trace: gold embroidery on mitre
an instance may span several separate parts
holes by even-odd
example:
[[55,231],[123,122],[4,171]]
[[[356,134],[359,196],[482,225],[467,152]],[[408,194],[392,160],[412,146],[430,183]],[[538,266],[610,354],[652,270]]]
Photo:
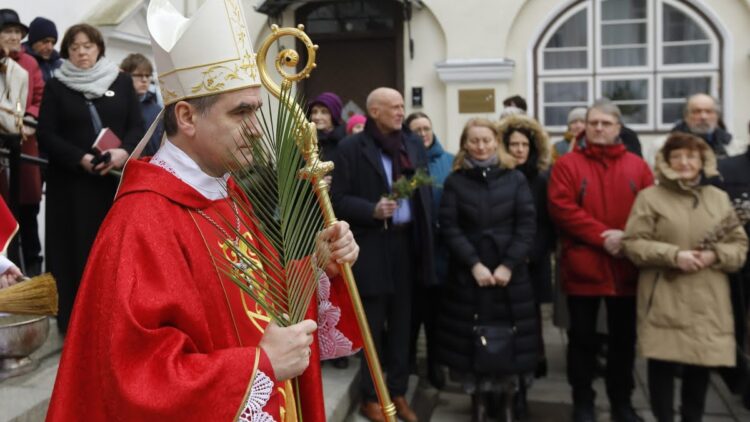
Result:
[[236,64],[234,69],[221,65],[215,65],[202,72],[203,78],[201,82],[191,87],[191,93],[194,94],[202,92],[200,91],[215,92],[223,90],[227,82],[233,80],[240,79],[240,77],[237,73]]
[[[247,87],[260,86],[259,74],[242,4],[237,0],[212,0],[210,7],[223,6],[222,16],[217,23],[226,29],[219,41],[223,46],[222,51],[227,54],[218,54],[225,58],[217,61],[210,60],[200,63],[200,53],[193,62],[178,59],[180,65],[176,66],[171,52],[159,51],[159,56],[166,56],[167,64],[163,70],[157,62],[157,69],[162,71],[157,75],[165,104],[172,104],[183,99],[194,98],[226,92]],[[187,31],[193,30],[191,25]]]
[[247,29],[245,24],[245,20],[240,7],[236,0],[227,0],[228,4],[232,9],[228,16],[229,20],[232,25],[232,31],[236,38],[236,45],[238,57],[240,60],[239,70],[242,70],[250,79],[255,80],[257,77],[257,72],[256,55],[251,50],[247,48],[249,44],[249,38],[247,34]]

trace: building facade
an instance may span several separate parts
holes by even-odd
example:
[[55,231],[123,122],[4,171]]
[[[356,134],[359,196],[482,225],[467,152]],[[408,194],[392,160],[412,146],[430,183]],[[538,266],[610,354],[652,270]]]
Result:
[[[244,0],[255,46],[270,33],[270,23],[287,26],[303,23],[314,42],[320,45],[317,70],[301,88],[308,98],[324,91],[334,91],[344,99],[345,113],[363,110],[367,91],[385,84],[403,91],[408,112],[420,110],[432,116],[435,132],[448,149],[456,151],[462,126],[471,116],[498,118],[504,97],[516,94],[526,97],[530,112],[554,135],[563,131],[568,110],[606,95],[621,107],[626,123],[641,134],[643,143],[668,131],[681,116],[685,97],[696,92],[708,92],[720,100],[727,129],[744,142],[750,118],[750,96],[745,93],[750,87],[750,0],[326,0]],[[116,61],[133,51],[149,53],[145,19],[146,0],[80,0],[75,2],[48,0],[29,2],[9,0],[27,23],[38,14],[57,21],[61,34],[67,26],[82,20],[99,25],[107,36],[108,55]],[[172,0],[188,15],[201,4],[201,0]],[[282,41],[278,49],[295,46],[294,40]]]

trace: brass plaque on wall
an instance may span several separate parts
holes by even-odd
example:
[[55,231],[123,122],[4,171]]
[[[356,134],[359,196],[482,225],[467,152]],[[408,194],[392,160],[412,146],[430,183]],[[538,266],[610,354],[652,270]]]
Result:
[[495,113],[495,104],[494,89],[467,89],[458,91],[459,107],[459,113]]

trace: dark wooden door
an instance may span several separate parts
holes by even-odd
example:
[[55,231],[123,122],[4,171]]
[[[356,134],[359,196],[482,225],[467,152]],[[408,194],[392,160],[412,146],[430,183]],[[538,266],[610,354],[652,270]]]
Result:
[[395,1],[371,0],[352,0],[335,2],[314,2],[297,10],[297,21],[305,24],[307,31],[313,42],[319,45],[316,61],[317,67],[312,73],[310,78],[304,81],[302,88],[305,98],[310,99],[325,91],[330,91],[339,95],[345,107],[349,101],[353,101],[359,108],[365,111],[366,98],[370,91],[381,86],[393,87],[403,92],[403,60],[402,35],[403,22],[400,3]]

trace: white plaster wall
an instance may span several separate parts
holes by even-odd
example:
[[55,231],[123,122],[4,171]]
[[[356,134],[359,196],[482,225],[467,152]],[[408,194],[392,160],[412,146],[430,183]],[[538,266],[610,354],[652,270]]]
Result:
[[51,20],[56,24],[59,34],[57,47],[59,48],[59,43],[66,29],[71,26],[81,21],[101,0],[3,0],[2,7],[15,10],[19,15],[21,22],[27,25],[37,16],[41,16]]
[[730,131],[736,138],[747,139],[748,135],[748,120],[750,120],[750,67],[750,7],[746,1],[703,1],[695,1],[700,9],[707,13],[709,17],[713,17],[725,42],[724,58],[725,73],[723,92],[726,122]]
[[[404,92],[407,115],[414,111],[420,111],[426,113],[431,119],[433,123],[433,130],[443,146],[450,149],[450,145],[455,141],[447,131],[449,115],[447,114],[445,85],[438,77],[434,64],[446,59],[446,38],[442,28],[435,16],[429,8],[414,9],[411,24],[411,31],[414,44],[414,57],[410,58],[408,34],[404,28]],[[423,107],[412,107],[411,91],[414,86],[422,87]]]

